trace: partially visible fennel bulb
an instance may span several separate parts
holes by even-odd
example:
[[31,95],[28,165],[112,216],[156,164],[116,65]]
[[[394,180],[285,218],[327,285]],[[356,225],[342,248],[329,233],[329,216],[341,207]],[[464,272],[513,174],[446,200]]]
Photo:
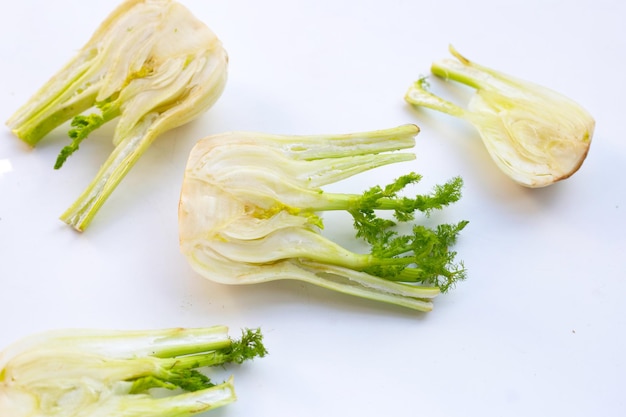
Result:
[[173,0],[125,0],[100,25],[86,44],[7,121],[7,125],[17,137],[34,147],[53,130],[71,120],[70,138],[72,142],[62,149],[55,163],[55,169],[60,168],[66,160],[92,132],[108,122],[117,121],[112,139],[114,148],[96,175],[76,200],[61,216],[61,220],[80,231],[84,231],[115,188],[155,140],[165,132],[189,122],[207,111],[220,97],[227,81],[228,55],[215,33],[181,4]]

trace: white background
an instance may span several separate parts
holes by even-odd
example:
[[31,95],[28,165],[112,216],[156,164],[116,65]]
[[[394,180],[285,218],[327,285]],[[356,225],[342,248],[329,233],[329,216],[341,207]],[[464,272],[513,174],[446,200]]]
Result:
[[[413,1],[213,1],[187,0],[183,3],[216,32],[230,55],[229,81],[222,97],[212,109],[196,121],[159,138],[105,204],[87,232],[79,235],[57,218],[82,191],[111,150],[111,125],[90,137],[59,172],[52,169],[57,152],[68,142],[64,131],[58,129],[32,151],[5,128],[0,137],[0,347],[39,330],[74,327],[133,329],[226,324],[236,337],[241,327],[262,327],[270,356],[233,369],[239,401],[209,414],[215,416],[539,416],[626,416],[626,301],[625,233],[626,229],[626,136],[625,131],[626,3],[618,0]],[[444,221],[470,220],[455,248],[469,271],[468,279],[435,301],[434,312],[423,314],[338,294],[290,280],[248,287],[220,286],[196,275],[178,251],[177,206],[182,174],[189,150],[200,137],[233,129],[289,134],[342,133],[385,128],[411,122],[420,125],[415,161],[379,169],[336,187],[354,193],[413,169],[424,175],[425,188],[459,174],[465,179],[464,198],[441,217]],[[428,72],[431,61],[446,57],[449,43],[470,59],[552,88],[578,101],[596,117],[597,125],[589,156],[579,172],[567,181],[537,191],[516,186],[495,168],[472,126],[431,111],[414,111],[402,99],[413,80]],[[0,17],[0,116],[4,121],[77,51],[118,2],[67,0],[45,2],[23,0],[4,7]],[[464,105],[470,90],[433,81],[452,100]],[[333,228],[342,242],[351,231]]]

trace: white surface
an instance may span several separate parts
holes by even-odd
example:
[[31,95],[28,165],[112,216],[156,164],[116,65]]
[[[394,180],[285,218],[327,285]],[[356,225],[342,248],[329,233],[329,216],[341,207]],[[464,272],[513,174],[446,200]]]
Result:
[[[0,346],[39,330],[72,327],[141,328],[227,324],[236,335],[241,327],[263,327],[270,356],[233,370],[240,401],[208,415],[221,416],[411,416],[415,415],[444,416],[626,416],[626,321],[624,248],[626,241],[626,208],[624,115],[626,50],[626,3],[616,0],[542,1],[305,1],[185,1],[186,5],[218,34],[230,54],[230,77],[225,93],[212,110],[195,122],[159,139],[108,200],[86,233],[79,235],[56,218],[77,197],[111,149],[109,127],[92,136],[59,172],[51,169],[58,151],[67,141],[64,131],[57,131],[31,151],[5,128],[0,134]],[[176,210],[183,167],[194,140],[221,131],[248,130],[293,134],[354,132],[388,127],[415,122],[422,128],[416,148],[417,162],[376,170],[342,186],[364,188],[411,169],[423,174],[426,186],[460,174],[465,180],[464,198],[444,215],[446,220],[471,220],[456,248],[469,270],[469,279],[436,300],[434,312],[423,314],[352,298],[295,282],[279,282],[251,287],[229,287],[211,283],[194,274],[178,251]],[[402,99],[407,87],[437,59],[447,57],[448,43],[475,61],[551,87],[582,103],[596,118],[597,126],[589,157],[573,178],[544,190],[518,188],[496,170],[472,127],[445,116],[411,110]],[[5,120],[74,53],[118,2],[72,0],[41,2],[22,0],[0,13],[0,117]],[[462,104],[469,90],[448,86],[449,98]]]

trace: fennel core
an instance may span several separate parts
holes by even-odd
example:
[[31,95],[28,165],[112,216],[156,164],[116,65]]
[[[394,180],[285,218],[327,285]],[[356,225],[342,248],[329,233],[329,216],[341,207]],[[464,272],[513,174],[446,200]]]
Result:
[[[181,250],[195,270],[208,279],[226,284],[252,284],[281,279],[296,279],[348,294],[424,311],[432,310],[432,299],[466,277],[466,272],[462,262],[455,262],[456,252],[450,250],[467,221],[428,227],[423,219],[461,199],[462,179],[456,177],[424,194],[408,196],[408,189],[423,178],[415,172],[400,176],[389,185],[372,187],[361,194],[325,192],[322,187],[376,167],[413,160],[415,154],[396,151],[413,147],[420,128],[414,125],[404,125],[389,129],[351,134],[307,136],[275,135],[251,132],[234,132],[208,137],[198,142],[190,154],[183,182],[179,207],[179,233]],[[356,238],[368,244],[369,253],[354,253],[321,234],[324,225],[321,212],[344,210],[352,215]],[[407,224],[410,231],[401,233],[400,224]],[[392,216],[381,216],[381,212],[391,212]]]
[[[96,175],[77,199],[59,218],[79,231],[85,230],[106,200],[155,139],[165,132],[193,120],[210,108],[220,96],[226,83],[228,59],[219,39],[206,25],[193,16],[189,10],[173,0],[126,0],[105,19],[89,40],[72,59],[33,95],[6,123],[13,133],[31,146],[35,146],[54,129],[71,120],[70,144],[62,149],[54,165],[56,169],[60,168],[90,134],[107,122],[117,119],[113,140],[114,148]],[[97,111],[90,114],[82,114],[93,108]]]

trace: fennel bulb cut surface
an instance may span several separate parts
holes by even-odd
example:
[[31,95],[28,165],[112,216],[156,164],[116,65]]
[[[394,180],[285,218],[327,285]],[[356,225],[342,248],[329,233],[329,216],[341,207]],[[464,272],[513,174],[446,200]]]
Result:
[[[415,219],[416,211],[424,217],[460,199],[462,182],[459,177],[435,188],[432,193],[412,198],[398,195],[404,188],[419,181],[422,177],[416,173],[407,174],[385,187],[373,187],[362,194],[326,193],[321,187],[383,165],[415,159],[412,153],[396,151],[413,147],[419,128],[413,124],[384,130],[340,135],[293,136],[246,132],[234,132],[208,137],[198,142],[189,156],[182,187],[179,208],[179,233],[181,250],[195,270],[210,280],[231,284],[253,284],[282,279],[296,279],[348,294],[426,311],[432,309],[432,299],[466,276],[463,265],[454,261],[455,254],[450,248],[467,221],[428,228]],[[323,222],[319,212],[345,209],[352,215],[357,238],[370,245],[370,253],[353,253],[322,235]],[[416,220],[410,233],[401,236],[396,229],[397,223],[412,223]],[[377,217],[379,211],[393,212],[394,220]]]
[[[226,83],[228,59],[227,54],[217,36],[181,4],[170,0],[126,0],[108,16],[78,53],[9,118],[7,124],[14,134],[30,145],[35,146],[54,129],[71,120],[71,143],[62,149],[54,167],[59,169],[90,133],[110,121],[117,120],[113,136],[114,149],[95,176],[75,202],[61,215],[61,219],[79,231],[83,231],[118,184],[156,138],[163,133],[191,121],[209,109],[219,98]],[[95,109],[95,113],[83,114],[91,109]]]
[[214,326],[206,328],[178,328],[134,331],[83,329],[55,330],[32,335],[15,342],[0,353],[0,415],[10,417],[175,417],[190,416],[226,405],[236,400],[232,376],[224,382],[213,383],[203,368],[222,366],[229,363],[241,363],[266,354],[260,330],[244,330],[239,340],[231,339],[226,326]]
[[415,106],[430,108],[468,121],[477,129],[491,157],[501,171],[517,183],[530,188],[544,187],[568,178],[578,171],[587,156],[595,127],[595,120],[581,105],[565,96],[547,88],[480,65],[469,60],[450,47],[450,51],[456,59],[446,59],[433,63],[431,69],[432,73],[444,79],[460,82],[476,89],[466,109],[441,98],[428,91],[427,79],[423,78],[414,83],[407,91],[405,100]]

